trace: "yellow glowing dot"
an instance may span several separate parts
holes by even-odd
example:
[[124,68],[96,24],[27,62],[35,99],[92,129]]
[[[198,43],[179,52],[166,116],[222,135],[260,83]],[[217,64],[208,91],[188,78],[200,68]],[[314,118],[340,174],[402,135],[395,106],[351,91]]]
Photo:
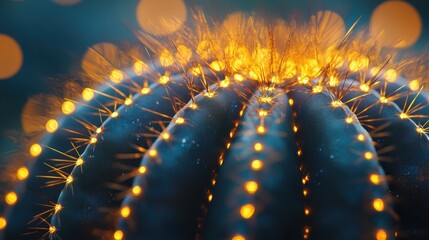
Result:
[[271,98],[273,97],[268,97],[264,96],[259,98],[260,102],[267,103],[271,103],[273,99]]
[[208,199],[209,202],[211,202],[213,198],[213,195],[211,194],[209,194]]
[[31,156],[35,157],[39,156],[42,152],[42,149],[41,145],[40,145],[36,143],[36,144],[31,145],[30,150],[30,152],[29,150]]
[[113,238],[114,236],[114,240],[122,240],[124,236],[123,232],[120,230],[116,230],[114,233]]
[[111,113],[111,117],[114,118],[118,117],[119,113],[116,111],[115,111]]
[[197,105],[195,103],[191,103],[189,106],[189,108],[193,109],[193,110],[197,109]]
[[110,75],[110,80],[115,83],[119,83],[123,80],[124,76],[123,72],[117,69],[116,69],[112,70],[112,71]]
[[29,172],[27,168],[25,167],[21,167],[17,170],[16,174],[17,178],[22,181],[23,180],[24,180],[29,176]]
[[15,39],[7,35],[0,34],[0,67],[1,65],[0,72],[0,79],[6,79],[14,76],[20,69],[22,65],[23,61],[23,57],[22,50],[20,46]]
[[72,183],[74,179],[73,178],[70,174],[66,179],[66,184],[68,185]]
[[262,151],[263,149],[263,145],[260,143],[255,143],[254,146],[254,150],[257,151]]
[[281,80],[279,76],[273,76],[270,80],[271,83],[273,83],[277,84],[281,82]]
[[240,209],[240,213],[241,215],[244,219],[248,219],[252,217],[255,211],[255,207],[251,204],[245,204],[247,205],[243,205]]
[[372,76],[376,76],[381,70],[381,68],[377,66],[376,67],[372,67],[370,70],[370,72]]
[[248,193],[253,194],[258,190],[258,183],[254,181],[248,181],[250,182],[246,182],[244,188],[245,186],[245,189]]
[[129,217],[130,213],[131,213],[131,209],[127,206],[126,206],[122,208],[120,212],[120,213],[123,218],[125,218]]
[[151,149],[148,151],[148,155],[153,158],[157,156],[158,153],[156,149]]
[[216,71],[222,71],[225,67],[225,63],[221,61],[213,61],[210,65],[211,68]]
[[170,138],[170,134],[168,132],[164,132],[162,135],[162,137],[164,140],[168,140]]
[[370,182],[376,185],[378,185],[381,181],[381,176],[377,174],[371,174],[369,180],[370,178]]
[[174,58],[170,51],[166,49],[164,49],[160,54],[159,60],[162,66],[167,67],[173,64],[174,62]]
[[379,99],[380,103],[384,104],[388,103],[389,99],[384,96],[380,96],[380,101]]
[[417,91],[420,87],[420,81],[417,79],[410,81],[408,85],[411,90],[413,91]]
[[339,80],[338,78],[334,76],[330,76],[329,80],[329,84],[330,86],[335,87],[339,85]]
[[263,86],[262,89],[262,91],[268,91],[272,92],[276,90],[276,87],[274,86]]
[[338,100],[335,100],[331,102],[331,106],[334,108],[336,108],[341,106],[344,104],[342,102]]
[[386,231],[382,230],[384,229],[379,229],[376,233],[376,240],[387,240],[387,235]]
[[211,98],[215,96],[215,92],[211,91],[207,92],[203,95],[209,98]]
[[244,77],[240,74],[236,73],[235,75],[234,73],[234,80],[239,81],[243,81],[244,79]]
[[302,184],[304,184],[305,185],[309,180],[308,174],[307,176],[305,176],[302,180]]
[[353,123],[353,118],[351,117],[347,117],[345,120],[347,124],[349,124]]
[[227,88],[230,84],[230,83],[229,79],[224,79],[226,80],[222,80],[220,83],[220,87],[225,88]]
[[45,125],[45,128],[47,132],[51,133],[55,132],[58,128],[58,122],[54,119],[50,119],[50,121],[49,119]]
[[291,107],[294,103],[294,100],[293,99],[289,99],[288,102]]
[[75,106],[73,102],[69,101],[65,101],[62,105],[62,112],[66,115],[68,115],[74,112],[75,110]]
[[56,227],[54,226],[50,226],[48,230],[50,234],[54,234],[56,231]]
[[5,197],[5,202],[9,205],[13,205],[17,202],[18,198],[17,194],[14,192],[10,192],[6,194]]
[[362,142],[363,141],[365,140],[365,135],[363,134],[358,134],[357,139],[357,140]]
[[388,69],[384,74],[384,78],[388,81],[390,82],[394,82],[397,78],[398,76],[396,70],[392,69]]
[[403,112],[399,114],[399,118],[402,119],[406,119],[410,117],[405,113]]
[[310,209],[306,208],[304,212],[306,214],[304,215],[309,215],[310,213]]
[[195,67],[191,69],[191,73],[196,76],[199,76],[202,72],[200,67]]
[[94,144],[97,143],[98,139],[95,137],[91,137],[90,140],[90,144]]
[[79,166],[83,165],[84,161],[82,158],[78,158],[75,163],[76,166]]
[[359,87],[362,92],[367,92],[371,89],[370,88],[368,84],[361,84],[360,87]]
[[159,79],[159,83],[164,85],[168,83],[170,80],[169,76],[165,75],[161,76]]
[[[242,59],[234,59],[232,65],[235,70],[239,70],[243,68],[244,62]],[[232,48],[233,47],[228,47],[224,50],[229,51],[227,50]]]
[[133,102],[132,98],[126,98],[124,102],[125,105],[128,106],[132,104]]
[[245,237],[244,237],[241,235],[235,235],[230,239],[233,240],[246,240]]
[[240,118],[243,114],[244,112],[244,109],[242,109],[239,113]]
[[293,78],[296,74],[296,65],[293,61],[287,60],[285,66],[285,71],[286,69],[284,77],[287,78]]
[[309,234],[308,233],[310,232],[310,228],[309,227],[305,227],[305,233]]
[[148,87],[143,87],[141,90],[141,94],[145,95],[150,93],[151,91],[152,90]]
[[[188,63],[190,59],[192,56],[192,50],[184,45],[181,45],[177,46],[177,52],[176,56],[178,59],[180,63],[184,64]],[[200,73],[201,75],[201,71],[200,69]]]
[[312,88],[312,92],[314,93],[318,93],[322,92],[323,88],[323,86],[316,86]]
[[293,127],[293,131],[296,133],[298,131],[298,127],[294,125]]
[[7,221],[4,217],[0,217],[0,230],[1,230],[5,229],[7,225]]
[[357,52],[356,54],[352,54],[351,61],[350,59],[349,67],[350,71],[355,72],[362,70],[368,67],[369,63],[369,61],[368,57],[364,56],[359,56],[359,55]]
[[309,82],[309,78],[307,77],[299,76],[298,79],[298,83],[304,85],[308,83]]
[[137,196],[141,194],[142,192],[142,188],[139,186],[134,186],[131,190],[134,196]]
[[300,149],[298,149],[297,154],[299,156],[303,155],[302,154],[302,150]]
[[54,207],[54,213],[56,214],[62,210],[62,205],[60,204],[56,204]]
[[251,163],[251,168],[256,171],[260,170],[260,168],[261,170],[263,166],[263,162],[260,160],[253,160]]
[[304,189],[303,192],[303,196],[307,196],[308,194],[308,190]]
[[259,116],[262,117],[263,117],[268,115],[268,113],[266,110],[262,110],[262,109],[258,111]]
[[142,61],[138,60],[140,61],[136,61],[133,65],[133,70],[135,74],[139,76],[143,74],[147,69],[148,66]]
[[88,101],[92,100],[94,96],[94,91],[90,88],[85,88],[82,92],[82,96],[83,100]]
[[376,211],[380,211],[379,212],[384,210],[384,203],[382,199],[378,198],[376,198],[373,202],[373,207]]
[[368,160],[371,160],[373,157],[373,153],[369,152],[365,152],[364,154],[364,158]]
[[178,117],[175,121],[176,124],[183,124],[185,121],[185,119],[181,117]]
[[265,127],[260,125],[259,127],[258,125],[257,132],[260,134],[264,134],[266,130]]
[[416,131],[420,134],[426,133],[425,132],[425,130],[421,127],[420,126],[416,128]]
[[102,128],[97,128],[96,131],[97,134],[100,134],[102,132]]
[[249,73],[248,73],[250,78],[254,80],[258,79],[258,78],[257,74],[253,71],[249,71]]
[[139,173],[142,174],[146,173],[147,169],[145,166],[140,166],[138,170]]

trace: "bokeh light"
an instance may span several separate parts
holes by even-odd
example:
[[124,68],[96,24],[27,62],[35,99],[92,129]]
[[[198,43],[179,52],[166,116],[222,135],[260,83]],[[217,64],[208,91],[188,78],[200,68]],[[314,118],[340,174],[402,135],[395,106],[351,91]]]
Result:
[[413,45],[418,40],[422,30],[422,24],[420,16],[417,10],[410,4],[404,1],[386,1],[378,6],[374,11],[371,17],[370,26],[370,30],[372,35],[380,38],[383,45],[388,47],[401,48],[405,48]]
[[108,69],[112,70],[112,63],[118,61],[119,50],[117,46],[111,43],[105,42],[101,42],[103,43],[98,43],[89,48],[82,59],[81,66],[84,71],[89,74],[100,75],[104,75]]
[[9,78],[15,75],[20,69],[22,65],[23,61],[23,56],[22,51],[18,43],[13,38],[9,36],[4,34],[0,34],[0,80]]
[[42,111],[43,106],[40,105],[43,101],[46,105],[47,103],[46,99],[38,95],[37,95],[29,98],[27,102],[25,104],[22,110],[21,117],[21,124],[23,129],[26,134],[32,134],[36,132],[38,132],[44,129],[45,119],[37,117],[44,113]]
[[232,36],[232,38],[236,38],[238,35],[245,27],[247,19],[246,14],[243,12],[233,12],[228,15],[224,20],[222,24],[222,27],[227,31],[228,35]]
[[316,34],[318,39],[323,43],[329,46],[334,45],[339,43],[344,36],[346,30],[344,21],[338,13],[330,11],[319,11],[312,17],[312,21],[314,21],[316,28]]
[[178,30],[183,24],[186,20],[187,15],[187,11],[185,3],[181,0],[141,0],[138,5],[136,12],[137,20],[141,28],[145,31],[151,34],[160,36],[161,35],[167,35],[172,33]]

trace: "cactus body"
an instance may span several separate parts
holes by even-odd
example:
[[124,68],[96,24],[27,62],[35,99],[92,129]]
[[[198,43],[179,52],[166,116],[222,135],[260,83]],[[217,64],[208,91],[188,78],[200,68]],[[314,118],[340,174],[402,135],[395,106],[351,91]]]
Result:
[[[0,236],[4,239],[112,239],[116,240],[129,239],[312,239],[428,239],[429,233],[429,142],[425,120],[429,116],[427,92],[422,88],[418,91],[412,90],[405,78],[384,78],[370,72],[369,58],[352,51],[359,41],[353,42],[349,50],[340,43],[332,56],[331,49],[309,44],[325,55],[324,61],[301,55],[308,52],[306,44],[312,33],[292,39],[284,50],[273,47],[273,34],[263,40],[262,33],[271,34],[267,26],[256,24],[251,17],[247,23],[237,28],[241,34],[227,34],[231,29],[223,28],[207,33],[190,48],[183,45],[185,33],[169,48],[146,36],[141,38],[155,56],[145,63],[139,59],[133,65],[134,73],[112,67],[90,99],[71,101],[79,107],[59,118],[59,129],[42,137],[35,149],[31,148],[32,162],[25,167],[29,172],[13,190],[6,195],[6,204],[0,222]],[[379,65],[382,61],[377,58],[370,59]],[[345,59],[349,62],[349,69],[343,67]],[[238,36],[252,36],[251,41]],[[222,40],[203,38],[217,36]],[[261,34],[254,37],[256,29]]]

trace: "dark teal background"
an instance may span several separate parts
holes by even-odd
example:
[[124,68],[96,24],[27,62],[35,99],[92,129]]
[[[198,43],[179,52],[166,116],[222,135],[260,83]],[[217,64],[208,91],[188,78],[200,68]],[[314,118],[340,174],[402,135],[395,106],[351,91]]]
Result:
[[[0,0],[0,33],[9,35],[17,40],[22,49],[24,57],[24,63],[18,74],[8,80],[0,80],[0,161],[5,158],[6,154],[14,151],[17,146],[9,135],[9,130],[21,131],[21,123],[20,118],[22,109],[29,96],[39,93],[51,91],[49,87],[51,79],[63,74],[71,74],[80,67],[81,58],[89,46],[101,42],[111,42],[119,45],[125,42],[138,43],[131,31],[138,28],[135,15],[138,0],[82,0],[78,4],[70,6],[62,6],[47,0]],[[320,10],[332,10],[338,12],[346,22],[346,26],[350,27],[355,20],[362,16],[359,26],[364,26],[369,21],[372,11],[383,1],[377,0],[303,0],[297,1],[283,0],[219,0],[215,1],[203,0],[187,0],[187,7],[199,5],[213,18],[220,18],[230,12],[238,10],[251,11],[256,10],[267,16],[280,16],[286,18],[294,16],[301,20],[307,20],[311,15]],[[429,0],[413,0],[408,2],[418,9],[423,21],[423,32],[418,42],[412,47],[412,51],[421,52],[429,46]]]

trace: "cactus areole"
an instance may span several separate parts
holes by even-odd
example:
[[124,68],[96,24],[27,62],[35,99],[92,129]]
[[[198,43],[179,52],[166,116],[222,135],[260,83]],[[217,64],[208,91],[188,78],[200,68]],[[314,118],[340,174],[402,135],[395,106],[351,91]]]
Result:
[[33,239],[215,239],[247,240],[252,239],[377,239],[429,239],[429,139],[427,134],[428,94],[422,81],[409,81],[428,73],[416,70],[416,62],[411,59],[394,59],[377,44],[378,39],[349,31],[337,39],[325,38],[317,21],[300,26],[282,21],[264,21],[252,16],[236,14],[223,24],[208,24],[202,13],[196,13],[193,30],[184,27],[165,39],[157,39],[143,33],[136,34],[144,46],[125,50],[114,49],[115,55],[104,56],[103,48],[94,47],[88,59],[114,59],[107,61],[100,60],[81,76],[90,85],[75,87],[83,94],[61,99],[56,117],[45,116],[45,129],[27,145],[25,160],[14,162],[14,182],[4,194],[0,215],[0,237],[6,240]]

